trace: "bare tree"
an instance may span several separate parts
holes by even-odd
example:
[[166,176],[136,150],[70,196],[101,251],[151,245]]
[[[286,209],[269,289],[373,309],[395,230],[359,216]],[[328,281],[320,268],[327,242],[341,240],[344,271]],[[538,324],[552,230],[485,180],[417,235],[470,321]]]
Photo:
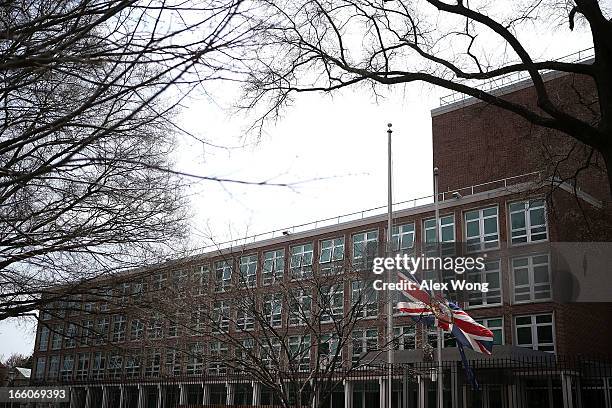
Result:
[[[544,1],[530,1],[507,4],[457,0],[453,1],[428,0],[415,2],[383,0],[354,0],[332,1],[306,0],[294,2],[263,0],[251,17],[263,23],[258,26],[256,44],[247,58],[240,61],[241,67],[247,65],[245,108],[263,108],[262,118],[277,114],[292,98],[294,94],[302,92],[332,92],[348,86],[368,85],[376,95],[382,86],[393,86],[422,81],[476,98],[490,105],[516,114],[532,125],[560,132],[569,138],[567,146],[577,141],[594,151],[583,154],[573,170],[579,172],[584,163],[606,169],[612,187],[612,25],[609,10],[602,10],[597,0],[577,0],[570,2]],[[594,46],[594,59],[588,62],[540,60],[523,40],[523,30],[530,30],[531,25],[559,32],[567,27],[572,30],[579,26],[590,32]],[[489,90],[509,75],[522,75],[532,81],[536,96],[532,104],[501,96]],[[545,82],[545,73],[552,70],[573,75],[587,85],[574,87],[575,95],[570,98],[558,98]]]
[[[98,277],[106,277],[125,269],[159,262],[169,253],[178,250],[186,234],[187,209],[183,189],[185,183],[173,169],[170,157],[178,127],[172,120],[181,102],[192,89],[216,78],[226,50],[246,40],[248,31],[240,23],[241,1],[220,2],[215,0],[185,1],[62,0],[58,1],[21,0],[5,2],[0,6],[0,74],[2,78],[0,91],[0,320],[35,314],[36,310],[69,295],[81,294]],[[51,289],[62,284],[63,292]]]
[[23,368],[31,368],[32,364],[32,357],[28,356],[18,353],[13,353],[3,360],[3,364],[10,368],[18,367]]

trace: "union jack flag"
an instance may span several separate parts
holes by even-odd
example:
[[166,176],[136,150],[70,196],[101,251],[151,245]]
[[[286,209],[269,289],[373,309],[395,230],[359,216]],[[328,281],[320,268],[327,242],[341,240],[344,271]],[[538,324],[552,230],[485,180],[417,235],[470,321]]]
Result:
[[[441,296],[435,296],[429,291],[420,288],[415,278],[411,275],[407,276],[398,272],[398,282],[406,282],[402,293],[411,301],[407,302],[398,302],[397,307],[399,311],[407,314],[417,321],[424,319],[426,323],[434,323],[434,317],[436,325],[447,332],[451,333],[460,345],[480,353],[491,355],[493,343],[493,333],[484,326],[476,322],[456,304],[448,301]],[[414,282],[411,286],[406,283]]]

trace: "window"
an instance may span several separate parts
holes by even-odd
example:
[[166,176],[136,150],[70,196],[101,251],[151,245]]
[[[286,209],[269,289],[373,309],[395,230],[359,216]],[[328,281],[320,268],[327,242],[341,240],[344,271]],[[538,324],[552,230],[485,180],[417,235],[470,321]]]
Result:
[[373,351],[377,350],[378,346],[378,333],[377,329],[370,329],[366,330],[359,330],[353,331],[352,336],[352,360],[353,364],[358,364],[360,360],[366,352]]
[[110,324],[110,321],[108,317],[103,317],[98,320],[97,325],[96,341],[94,342],[98,345],[103,344],[108,340],[108,336]]
[[290,306],[289,325],[297,325],[304,324],[310,320],[312,307],[312,295],[305,290],[297,290],[292,293],[290,301]]
[[169,319],[168,324],[168,337],[177,337],[179,334],[179,323],[181,319],[182,314],[180,312],[176,312],[173,317],[173,318]]
[[203,370],[203,346],[201,342],[197,342],[190,345],[188,349],[188,355],[186,367],[186,373],[189,375],[198,375],[202,374]]
[[172,274],[172,288],[176,296],[182,298],[186,296],[187,287],[186,287],[188,280],[188,272],[184,270],[174,271]]
[[144,323],[142,320],[138,319],[134,319],[131,321],[131,325],[130,336],[131,340],[140,340],[143,338],[144,330]]
[[138,302],[142,300],[142,297],[145,290],[145,284],[142,278],[132,284],[132,297],[133,301]]
[[161,314],[156,311],[148,323],[147,334],[149,339],[161,339],[163,336],[163,330]]
[[360,317],[375,317],[378,313],[378,302],[377,295],[378,291],[374,290],[373,286],[368,282],[362,280],[360,281],[355,281],[351,282],[351,299],[356,315]]
[[244,256],[240,258],[240,274],[241,284],[245,285],[248,287],[255,287],[257,282],[257,278],[256,274],[257,270],[257,255],[250,255],[248,256]]
[[498,216],[498,207],[491,207],[483,209],[473,210],[465,213],[466,248],[469,251],[479,251],[499,247]]
[[81,353],[77,355],[77,363],[76,378],[79,380],[83,380],[87,378],[88,377],[89,369],[89,354],[83,353]]
[[509,204],[511,231],[511,243],[515,244],[542,241],[547,239],[547,225],[545,204],[543,200],[534,200],[530,201],[522,201]]
[[231,281],[232,269],[231,263],[227,261],[219,261],[215,263],[215,292],[223,292],[229,289],[231,285]]
[[266,285],[272,284],[278,282],[279,279],[282,279],[284,268],[284,248],[279,250],[271,251],[264,253],[264,260],[262,277],[263,279],[263,284]]
[[475,306],[494,305],[501,304],[501,295],[500,260],[485,262],[485,268],[479,271],[475,269],[467,272],[467,281],[475,283],[488,283],[488,292],[483,292],[477,289],[469,292],[469,299],[468,304],[470,307]]
[[42,326],[40,331],[39,342],[38,347],[39,351],[47,351],[48,347],[49,337],[49,328],[45,326]]
[[392,227],[392,247],[393,251],[404,252],[414,247],[415,228],[414,223],[410,223]]
[[550,352],[554,352],[553,318],[552,314],[540,314],[542,315],[520,316],[515,317],[516,343],[519,346]]
[[82,327],[80,339],[80,342],[82,346],[86,346],[90,344],[94,336],[94,321],[92,320],[86,320],[81,322],[82,326]]
[[320,302],[321,313],[320,318],[321,322],[332,322],[341,320],[344,316],[344,293],[342,284],[338,284],[334,285],[321,287],[321,304]]
[[153,280],[153,289],[156,290],[162,290],[166,285],[166,274],[164,273],[158,273],[154,275]]
[[213,311],[213,325],[212,331],[216,333],[223,332],[227,332],[229,328],[230,308],[230,304],[228,300],[224,301],[218,301],[214,302]]
[[36,361],[36,371],[35,378],[38,379],[43,379],[45,374],[46,362],[46,358],[44,357],[38,357]]
[[51,380],[55,380],[58,378],[60,362],[60,357],[56,355],[50,357],[49,362],[49,369],[47,375],[47,379]]
[[198,268],[194,273],[193,283],[195,287],[195,293],[201,295],[206,294],[208,286],[209,276],[209,269],[208,265],[203,265]]
[[72,379],[73,372],[74,368],[74,356],[70,355],[64,355],[63,359],[62,370],[61,368],[60,379],[63,381],[68,381]]
[[399,350],[410,350],[416,348],[415,332],[415,326],[403,326],[399,327],[394,327],[394,349]]
[[53,330],[51,342],[51,349],[53,350],[57,350],[61,349],[62,345],[63,330],[63,326],[57,324],[53,326]]
[[[427,254],[437,254],[439,249],[440,255],[452,255],[454,250],[455,234],[454,215],[449,215],[440,217],[440,226],[438,232],[438,236],[436,236],[436,225],[435,218],[424,220],[424,232],[423,237]],[[440,242],[440,248],[437,247]]]
[[255,307],[250,299],[243,299],[237,301],[236,308],[236,329],[244,331],[253,330],[255,326]]
[[332,365],[339,368],[342,364],[342,350],[339,346],[339,338],[337,333],[332,334],[325,334],[321,336],[318,352],[322,367],[328,367]]
[[514,303],[526,302],[548,300],[551,298],[551,286],[548,254],[515,258],[512,258],[511,262],[512,268],[512,275],[514,282]]
[[65,348],[72,348],[76,347],[76,342],[78,335],[78,329],[75,323],[69,323],[67,327],[65,339]]
[[104,374],[106,367],[106,355],[101,352],[96,352],[94,355],[92,373],[92,377],[95,379],[100,379],[104,378]]
[[112,340],[114,342],[120,342],[125,340],[126,332],[126,328],[127,324],[125,315],[116,315],[113,317]]
[[476,322],[488,328],[493,334],[493,345],[504,345],[503,326],[503,317],[495,317],[493,318],[479,319],[475,319]]
[[147,354],[147,358],[145,368],[145,377],[156,377],[160,375],[161,358],[161,354],[159,350],[153,349]]
[[253,338],[248,338],[240,341],[240,345],[236,348],[235,352],[237,361],[241,371],[245,371],[248,367],[252,365],[253,356],[254,348],[255,343]]
[[208,367],[208,373],[213,375],[217,375],[226,374],[227,368],[223,361],[227,359],[228,353],[228,348],[226,344],[220,341],[213,341],[210,345],[210,356],[211,360]]
[[361,269],[372,269],[373,259],[378,254],[378,231],[370,231],[368,232],[360,233],[353,235],[353,261],[354,267]]
[[123,370],[123,357],[117,353],[113,353],[109,355],[108,362],[108,369],[107,371],[109,378],[120,378]]
[[334,239],[324,240],[320,242],[320,257],[319,261],[322,274],[336,273],[341,270],[341,265],[338,264],[344,259],[344,237]]
[[165,361],[165,375],[172,375],[176,376],[181,374],[182,368],[181,355],[177,349],[171,349],[166,352]]
[[276,363],[276,367],[279,367],[280,361],[281,346],[279,338],[274,337],[263,341],[262,342],[260,350],[260,358],[261,362],[265,367],[272,368],[274,363]]
[[263,299],[263,310],[266,321],[271,327],[280,327],[282,324],[282,296],[279,294],[275,294],[271,295],[265,295]]
[[206,327],[206,306],[201,304],[196,306],[193,306],[190,315],[190,326],[189,326],[192,331],[191,335],[202,335]]
[[126,282],[119,285],[120,299],[121,304],[124,305],[128,302],[130,295],[131,284],[128,282]]
[[288,358],[289,364],[299,371],[308,371],[310,368],[310,358],[311,338],[309,334],[304,336],[290,336],[288,339],[288,350],[289,354]]
[[313,246],[311,242],[306,244],[291,247],[291,258],[290,262],[291,274],[292,279],[299,279],[309,277],[312,273],[313,251]]

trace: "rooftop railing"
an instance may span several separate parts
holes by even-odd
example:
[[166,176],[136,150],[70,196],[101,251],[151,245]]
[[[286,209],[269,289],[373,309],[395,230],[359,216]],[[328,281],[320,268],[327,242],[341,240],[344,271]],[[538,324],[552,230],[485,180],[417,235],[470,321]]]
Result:
[[[338,225],[347,222],[359,220],[374,216],[386,214],[387,210],[387,205],[380,206],[300,224],[274,230],[241,238],[200,247],[196,251],[206,252],[210,250],[219,250],[238,247],[256,242],[313,230],[327,226]],[[532,172],[524,174],[505,178],[439,193],[439,201],[445,201],[451,199],[459,199],[463,197],[502,188],[506,188],[527,182],[541,181],[540,172]],[[392,208],[393,212],[422,207],[433,204],[434,194],[393,203]]]
[[[473,86],[475,88],[483,91],[490,92],[531,78],[527,71],[518,71],[494,78]],[[581,50],[557,59],[554,61],[564,62],[579,63],[584,62],[594,57],[594,49],[593,47]],[[453,93],[440,97],[440,107],[463,101],[472,97],[459,92],[453,92]],[[551,72],[553,70],[539,70],[540,74],[545,74]],[[465,81],[460,81],[465,84]]]

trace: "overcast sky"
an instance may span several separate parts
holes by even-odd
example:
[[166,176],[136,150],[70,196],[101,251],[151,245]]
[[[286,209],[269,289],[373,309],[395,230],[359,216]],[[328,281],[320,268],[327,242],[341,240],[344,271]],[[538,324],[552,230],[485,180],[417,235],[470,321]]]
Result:
[[[178,169],[198,174],[251,181],[268,180],[279,183],[297,183],[291,188],[263,186],[243,186],[229,183],[197,182],[190,190],[193,218],[192,223],[194,240],[205,244],[211,236],[218,242],[386,204],[386,123],[393,122],[394,180],[394,202],[432,194],[432,155],[430,110],[439,106],[439,97],[449,93],[427,85],[413,84],[406,87],[397,87],[383,99],[375,100],[366,88],[348,89],[331,97],[318,94],[301,94],[276,124],[270,124],[261,138],[243,133],[253,119],[233,112],[228,104],[236,95],[236,89],[226,85],[215,90],[215,99],[192,99],[181,116],[180,122],[184,128],[213,144],[232,148],[216,148],[186,136],[179,137],[175,158]],[[531,43],[537,55],[553,58],[589,47],[588,35],[575,33],[564,38],[534,32]],[[32,354],[34,338],[33,324],[5,322],[0,324],[0,357],[16,352]]]

